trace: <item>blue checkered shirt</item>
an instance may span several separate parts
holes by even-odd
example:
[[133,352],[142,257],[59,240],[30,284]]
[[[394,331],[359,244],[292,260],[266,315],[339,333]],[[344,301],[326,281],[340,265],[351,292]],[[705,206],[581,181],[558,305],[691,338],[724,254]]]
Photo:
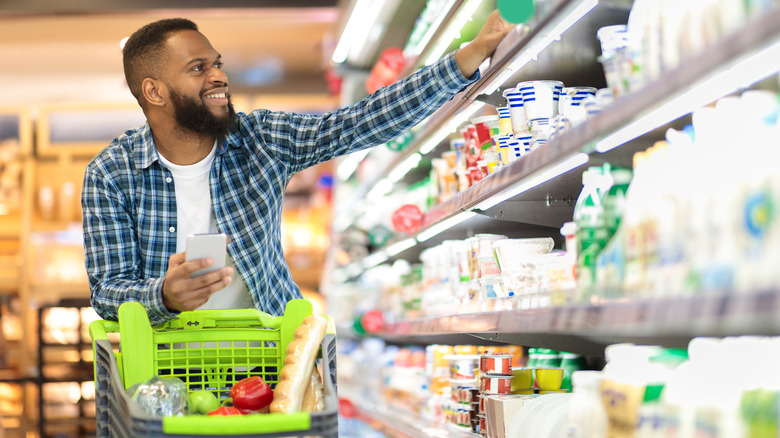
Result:
[[[382,89],[351,106],[318,116],[256,110],[248,114],[239,113],[235,125],[224,139],[220,139],[210,175],[212,208],[218,230],[231,236],[228,250],[258,309],[273,315],[282,315],[288,300],[302,297],[291,276],[282,252],[280,227],[284,190],[292,176],[301,170],[336,157],[389,141],[420,122],[479,76],[465,79],[451,53],[442,59],[397,83]],[[175,253],[177,228],[176,201],[171,172],[159,161],[149,123],[116,138],[87,165],[83,186],[82,201],[86,267],[90,283],[92,307],[105,319],[116,320],[119,305],[128,301],[141,302],[147,309],[152,325],[177,317],[163,304],[162,287],[170,256]]]

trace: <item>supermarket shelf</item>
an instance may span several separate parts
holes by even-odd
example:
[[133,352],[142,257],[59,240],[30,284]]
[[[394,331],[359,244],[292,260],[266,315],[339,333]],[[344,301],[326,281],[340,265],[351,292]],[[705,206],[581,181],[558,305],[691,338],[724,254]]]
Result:
[[444,438],[448,437],[461,438],[479,438],[480,435],[451,426],[427,421],[409,412],[402,412],[394,411],[385,406],[374,403],[367,403],[363,399],[357,406],[358,413],[357,418],[390,437],[397,438]]
[[419,49],[420,55],[408,60],[405,70],[401,73],[400,77],[405,77],[415,72],[419,65],[418,61],[426,56],[435,45],[437,45],[451,22],[456,18],[458,10],[467,2],[464,0],[454,0],[450,8],[440,10],[436,21],[440,21],[439,25],[431,37],[424,46]]
[[481,312],[406,321],[388,325],[382,333],[377,336],[391,342],[423,345],[436,343],[451,344],[467,343],[475,337],[488,341],[531,346],[541,346],[593,356],[602,356],[606,345],[623,342],[660,345],[668,347],[685,347],[692,338],[697,336],[780,335],[780,291],[752,294],[723,294],[704,296],[625,300],[596,305],[549,307],[536,309]]
[[[424,217],[421,233],[465,212],[477,212],[488,216],[528,223],[558,226],[571,217],[566,213],[572,209],[546,208],[527,208],[528,205],[549,207],[544,202],[551,199],[558,201],[556,206],[578,192],[581,186],[578,180],[585,165],[598,165],[604,162],[630,163],[630,157],[636,150],[646,148],[650,144],[629,142],[635,137],[667,125],[699,107],[761,79],[760,75],[749,80],[733,76],[714,85],[712,78],[724,72],[732,72],[734,67],[752,55],[770,49],[780,52],[780,7],[776,7],[702,53],[639,90],[619,99],[600,114],[556,137],[546,146],[533,152],[427,212]],[[460,96],[441,108],[418,135],[416,143],[394,163],[388,167],[393,168],[408,156],[416,152],[424,141],[466,108],[470,99]],[[472,89],[485,86],[482,80],[461,94],[470,94]],[[611,149],[609,145],[619,140],[627,146]],[[695,99],[679,100],[690,96],[690,90],[699,91]],[[586,164],[576,165],[586,153],[590,155]]]
[[[504,44],[506,48],[502,53],[492,59],[490,67],[479,80],[455,96],[440,108],[425,122],[418,128],[414,130],[415,136],[408,148],[388,164],[384,171],[380,171],[374,179],[362,184],[356,191],[354,196],[355,200],[364,198],[371,188],[412,155],[419,152],[431,138],[445,129],[445,136],[456,129],[467,118],[462,118],[462,114],[469,109],[477,97],[477,90],[483,90],[493,82],[514,58],[526,55],[532,50],[535,54],[538,49],[535,44],[540,36],[551,32],[557,23],[556,17],[591,2],[593,0],[562,0],[547,16],[542,19],[526,34],[513,34],[512,40]],[[447,12],[448,15],[440,29],[446,28],[446,24],[454,18],[455,13],[463,2],[459,0],[453,8]],[[482,103],[478,102],[480,108]]]

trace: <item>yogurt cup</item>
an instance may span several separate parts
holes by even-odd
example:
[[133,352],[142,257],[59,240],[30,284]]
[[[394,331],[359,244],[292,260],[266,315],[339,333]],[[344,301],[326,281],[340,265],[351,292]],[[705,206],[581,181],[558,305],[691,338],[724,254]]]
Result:
[[593,96],[595,97],[597,89],[593,87],[564,87],[561,92],[559,102],[559,114],[565,117],[568,117],[572,107],[576,107],[581,106],[583,100],[588,96]]
[[517,134],[528,130],[526,115],[524,108],[523,96],[521,92],[515,88],[505,89],[502,94],[507,100],[507,104],[509,108],[510,118],[510,123],[512,128],[513,134],[517,135]]
[[512,355],[508,354],[484,354],[480,356],[480,371],[482,375],[512,375]]
[[498,107],[497,111],[499,118],[499,135],[505,136],[512,135],[513,131],[511,123],[511,118],[510,109],[507,105],[507,107]]
[[555,117],[558,113],[558,104],[560,93],[563,88],[563,83],[559,81],[527,81],[518,83],[516,89],[520,91],[523,97],[523,104],[525,112],[526,120],[530,120],[546,118],[549,119]]
[[479,355],[448,355],[443,358],[449,360],[450,366],[450,377],[454,380],[474,380],[476,376],[475,372],[479,365]]
[[511,390],[511,385],[512,375],[481,375],[480,380],[480,390],[482,394],[510,394]]

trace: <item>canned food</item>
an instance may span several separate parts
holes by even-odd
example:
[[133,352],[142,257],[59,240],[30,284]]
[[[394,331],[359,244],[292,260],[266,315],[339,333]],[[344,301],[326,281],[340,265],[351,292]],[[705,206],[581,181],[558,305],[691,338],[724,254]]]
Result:
[[485,405],[486,402],[485,397],[484,395],[480,394],[479,397],[479,406],[478,411],[481,415],[482,414],[486,412]]
[[510,394],[511,390],[511,384],[512,376],[494,375],[482,375],[480,381],[480,389],[483,394]]
[[486,435],[487,433],[487,423],[486,416],[484,415],[480,415],[478,416],[479,422],[479,429],[478,433],[482,435]]
[[482,374],[493,375],[512,375],[512,355],[508,354],[484,354],[480,356],[480,370]]

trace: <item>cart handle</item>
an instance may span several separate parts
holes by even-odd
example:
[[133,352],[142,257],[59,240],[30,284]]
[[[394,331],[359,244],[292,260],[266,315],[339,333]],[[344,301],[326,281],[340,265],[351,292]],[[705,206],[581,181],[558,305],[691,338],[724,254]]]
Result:
[[119,332],[119,323],[115,321],[101,320],[96,320],[89,324],[89,333],[91,338],[93,342],[100,339],[107,340],[107,333],[115,333]]

